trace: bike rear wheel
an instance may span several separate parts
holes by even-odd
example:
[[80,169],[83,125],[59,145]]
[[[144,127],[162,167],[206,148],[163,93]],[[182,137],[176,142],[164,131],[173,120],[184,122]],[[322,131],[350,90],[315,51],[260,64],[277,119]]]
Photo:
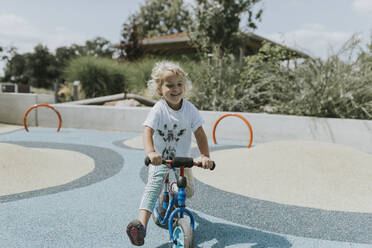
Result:
[[174,237],[175,242],[170,246],[173,248],[194,248],[193,230],[189,222],[184,218],[180,218],[182,219],[178,219],[174,225],[173,237]]

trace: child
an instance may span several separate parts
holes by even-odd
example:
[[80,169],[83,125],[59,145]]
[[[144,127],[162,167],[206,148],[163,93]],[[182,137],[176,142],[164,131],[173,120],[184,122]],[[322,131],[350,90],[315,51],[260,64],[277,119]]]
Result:
[[[202,126],[204,122],[195,106],[184,98],[185,92],[191,87],[191,83],[187,78],[186,74],[178,64],[165,61],[156,63],[151,74],[152,79],[149,82],[148,88],[162,97],[154,106],[151,110],[144,123],[144,132],[143,137],[144,149],[151,162],[148,173],[148,181],[141,201],[138,220],[134,220],[129,223],[127,227],[127,233],[133,245],[142,246],[146,235],[146,228],[153,209],[162,187],[162,181],[167,169],[167,166],[161,164],[163,159],[171,159],[175,157],[189,157],[191,141],[191,133],[194,133],[201,155],[201,160],[203,168],[208,169],[212,167],[213,163],[209,157],[209,151],[207,138]],[[187,198],[193,196],[193,180],[191,169],[185,168],[185,175],[187,178],[188,186],[186,189]]]

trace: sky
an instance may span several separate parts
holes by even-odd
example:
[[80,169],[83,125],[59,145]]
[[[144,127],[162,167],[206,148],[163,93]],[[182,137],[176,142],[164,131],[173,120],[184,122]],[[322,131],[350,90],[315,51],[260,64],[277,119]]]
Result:
[[[0,46],[4,47],[15,46],[20,53],[31,52],[37,44],[46,45],[53,53],[57,47],[74,44],[83,44],[87,41],[99,36],[104,38],[115,44],[120,41],[120,30],[129,15],[139,10],[140,4],[144,4],[145,0],[18,0],[0,0]],[[337,51],[354,33],[366,43],[371,41],[372,27],[372,0],[262,0],[257,6],[263,8],[262,21],[257,23],[258,28],[252,32],[256,34],[304,52],[314,57],[327,58],[331,51]],[[2,74],[4,64],[0,62],[0,74]],[[194,0],[184,0],[191,5]]]

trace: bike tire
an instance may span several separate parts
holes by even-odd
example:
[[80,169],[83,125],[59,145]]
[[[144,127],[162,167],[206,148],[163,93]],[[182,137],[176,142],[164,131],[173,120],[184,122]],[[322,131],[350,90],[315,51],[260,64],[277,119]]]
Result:
[[[152,218],[155,224],[160,227],[166,229],[168,229],[168,225],[167,223],[163,225],[161,224],[159,219],[158,218],[155,213],[156,211],[158,214],[158,211],[155,207],[152,214]],[[159,200],[160,199],[156,200],[159,201]],[[158,204],[160,204],[159,202]]]
[[[152,216],[152,218],[155,224],[160,227],[163,227],[160,223],[159,219],[155,216],[155,213],[153,213]],[[155,209],[154,212],[156,211]]]
[[174,225],[173,237],[177,242],[176,244],[172,243],[170,247],[175,248],[194,248],[193,230],[189,222],[186,218],[181,218],[176,221]]

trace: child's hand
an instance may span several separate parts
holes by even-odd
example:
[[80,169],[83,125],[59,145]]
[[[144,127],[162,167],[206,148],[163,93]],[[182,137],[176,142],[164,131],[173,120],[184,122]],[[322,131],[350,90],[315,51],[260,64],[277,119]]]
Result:
[[214,161],[210,160],[210,158],[206,156],[202,156],[201,158],[202,166],[204,169],[211,169],[213,166],[213,162]]
[[162,158],[158,153],[154,152],[150,152],[148,155],[148,156],[150,160],[152,165],[158,165],[162,164]]

